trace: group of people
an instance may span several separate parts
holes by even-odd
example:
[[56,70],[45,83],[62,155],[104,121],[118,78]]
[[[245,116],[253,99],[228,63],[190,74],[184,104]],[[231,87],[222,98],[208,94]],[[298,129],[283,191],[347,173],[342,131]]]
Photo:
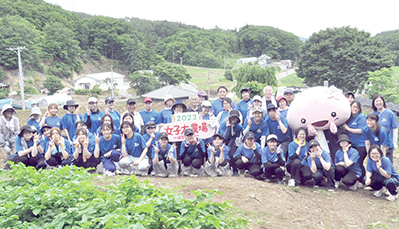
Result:
[[[115,108],[115,100],[111,97],[105,98],[106,110],[100,111],[98,107],[98,101],[95,97],[88,98],[88,105],[84,115],[79,113],[79,105],[70,99],[62,108],[68,111],[62,118],[58,116],[58,106],[51,103],[43,116],[40,108],[34,107],[31,111],[31,119],[20,129],[15,109],[8,105],[3,105],[0,120],[0,146],[5,155],[5,168],[10,165],[6,161],[12,161],[41,169],[70,165],[74,165],[95,170],[105,175],[124,174],[133,174],[144,176],[151,174],[159,177],[192,176],[249,176],[260,180],[273,181],[283,184],[287,181],[289,186],[303,185],[326,186],[330,190],[344,185],[352,191],[361,186],[367,186],[375,190],[374,195],[379,197],[384,193],[388,194],[387,200],[394,201],[398,196],[399,176],[393,165],[393,150],[397,148],[398,128],[399,124],[394,113],[386,107],[385,99],[379,95],[373,98],[372,104],[373,112],[367,116],[362,113],[361,104],[354,99],[355,95],[350,92],[345,95],[350,102],[351,116],[338,130],[336,143],[338,150],[334,152],[329,152],[321,147],[318,141],[310,137],[306,128],[291,130],[286,119],[289,108],[295,97],[294,92],[289,88],[275,100],[272,87],[266,85],[263,97],[257,95],[251,98],[249,89],[244,87],[241,91],[242,100],[237,103],[227,97],[228,89],[221,85],[217,90],[218,98],[210,102],[204,92],[194,93],[189,98],[189,106],[167,94],[164,99],[164,108],[159,112],[152,109],[153,101],[148,97],[144,99],[144,109],[137,112],[135,99],[128,99],[126,105],[127,110],[121,115]],[[201,120],[208,120],[208,125],[215,129],[212,137],[205,139],[198,138],[193,128],[186,128],[184,132],[184,140],[180,142],[170,142],[167,132],[160,131],[165,124],[176,122],[175,115],[184,112],[197,112]],[[367,167],[363,165],[367,156]]]

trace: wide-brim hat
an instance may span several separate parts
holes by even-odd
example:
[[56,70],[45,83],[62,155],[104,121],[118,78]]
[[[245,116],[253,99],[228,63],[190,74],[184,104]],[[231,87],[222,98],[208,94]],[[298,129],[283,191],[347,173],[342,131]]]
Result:
[[237,117],[239,121],[239,123],[241,122],[240,115],[239,111],[234,109],[230,111],[228,119],[229,119],[229,122],[232,117]]
[[185,104],[184,105],[183,101],[179,100],[177,100],[174,105],[173,105],[171,109],[174,110],[175,109],[177,105],[182,105],[183,107],[184,112],[187,108]]
[[169,100],[173,100],[175,103],[176,100],[172,97],[174,96],[167,94],[169,95],[165,95],[164,98],[164,103],[168,101]]
[[23,135],[24,130],[25,131],[29,131],[29,132],[33,133],[37,131],[36,128],[32,128],[32,126],[28,125],[24,125],[21,129],[19,134],[17,135],[20,137],[24,136]]
[[337,143],[340,143],[342,141],[346,141],[350,143],[351,142],[348,135],[346,134],[342,134],[338,136],[338,139]]
[[6,110],[11,109],[13,111],[13,115],[16,115],[17,114],[16,110],[12,107],[13,106],[9,104],[5,104],[4,106],[3,104],[2,111],[2,115]]
[[40,108],[38,107],[33,107],[31,110],[30,118],[32,115],[38,114],[36,115],[42,115],[42,112]]
[[63,109],[68,110],[68,106],[75,106],[76,109],[79,105],[80,104],[76,104],[74,100],[68,100],[64,106],[63,105]]

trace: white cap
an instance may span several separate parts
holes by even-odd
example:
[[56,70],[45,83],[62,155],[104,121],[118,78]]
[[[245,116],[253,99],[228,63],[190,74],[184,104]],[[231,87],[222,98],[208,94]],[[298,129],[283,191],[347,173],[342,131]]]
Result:
[[268,134],[266,141],[268,141],[272,139],[276,139],[274,140],[278,141],[278,139],[276,135],[274,134],[270,134],[269,136]]
[[40,108],[38,107],[33,107],[31,110],[31,112],[30,116],[34,115],[35,114],[42,115],[42,112]]
[[212,107],[211,102],[207,100],[206,100],[202,102],[201,105],[203,107]]
[[169,100],[171,99],[172,100],[175,102],[175,100],[172,95],[167,94],[167,95],[164,96],[164,103]]
[[98,99],[94,97],[90,97],[88,100],[88,103],[93,102],[98,102]]
[[262,98],[258,95],[257,95],[253,97],[253,101],[257,100],[261,102],[262,100]]

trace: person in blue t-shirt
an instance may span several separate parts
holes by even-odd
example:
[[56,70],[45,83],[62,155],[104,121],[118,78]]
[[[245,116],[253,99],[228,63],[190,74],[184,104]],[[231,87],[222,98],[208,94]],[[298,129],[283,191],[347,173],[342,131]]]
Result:
[[271,134],[275,134],[278,138],[278,146],[282,145],[281,146],[283,152],[287,152],[288,150],[288,144],[290,143],[291,139],[291,134],[289,130],[288,122],[287,121],[283,116],[278,114],[276,110],[276,106],[272,103],[269,103],[267,107],[267,111],[269,116],[266,120],[267,123],[269,128],[269,133]]
[[296,132],[294,141],[290,142],[288,148],[287,166],[287,171],[291,174],[291,178],[288,182],[288,186],[296,186],[296,184],[305,184],[305,182],[312,179],[312,175],[310,169],[307,165],[306,159],[308,155],[309,148],[309,144],[306,140],[307,136],[307,130],[304,128],[297,128]]
[[334,168],[331,162],[330,154],[326,151],[322,150],[320,145],[317,140],[314,139],[309,142],[309,151],[310,149],[309,155],[306,160],[307,160],[307,164],[312,172],[312,176],[314,180],[314,185],[315,187],[319,186],[324,185],[323,181],[323,177],[327,177],[327,186],[330,192],[335,188],[334,184]]
[[48,152],[47,151],[47,147],[48,143],[50,140],[50,134],[51,126],[47,124],[44,124],[41,128],[42,136],[41,134],[40,141],[40,146],[43,150],[44,153]]
[[107,114],[108,114],[112,117],[114,125],[117,127],[119,127],[121,122],[121,117],[120,113],[116,110],[115,109],[115,101],[113,97],[108,96],[105,100],[105,104],[107,105],[107,109],[105,109],[104,113]]
[[83,118],[81,114],[79,114],[79,104],[76,104],[74,100],[68,100],[64,106],[62,107],[69,112],[62,117],[62,129],[66,131],[66,135],[68,140],[70,141],[74,138],[76,131],[76,122],[83,120]]
[[206,174],[212,177],[226,175],[232,175],[232,171],[229,164],[230,158],[228,154],[229,152],[229,148],[223,143],[224,139],[222,135],[220,134],[215,134],[212,138],[212,144],[208,143],[207,148],[208,161],[205,164],[205,170]]
[[[70,141],[61,136],[61,131],[58,127],[54,127],[49,130],[49,140],[47,144],[45,154],[44,156],[46,161],[48,165],[53,166],[63,166],[72,164],[73,160],[73,156]],[[48,130],[43,130],[46,131]]]
[[48,109],[45,113],[44,117],[43,117],[45,121],[45,124],[49,124],[52,127],[57,127],[61,129],[62,131],[62,121],[61,117],[58,116],[58,108],[57,104],[53,103],[51,103],[50,105],[49,103]]
[[152,161],[152,157],[151,156],[153,149],[153,145],[157,144],[159,139],[160,132],[156,132],[156,123],[152,121],[150,121],[146,123],[145,128],[146,132],[143,136],[145,143],[146,141],[146,146],[148,149],[147,155],[149,158],[150,162]]
[[[224,98],[226,98],[228,91],[228,89],[224,86],[220,86],[217,90],[217,92],[218,98],[211,103],[212,105],[212,109],[213,109],[212,113],[216,116],[218,116],[219,113],[223,111],[223,102]],[[232,101],[232,107],[234,110],[236,106],[234,101]]]
[[388,157],[393,163],[393,151],[394,145],[390,137],[389,138],[388,130],[380,124],[378,123],[379,119],[379,117],[376,113],[372,113],[367,116],[366,123],[367,124],[362,131],[363,137],[365,141],[366,150],[369,151],[369,149],[371,145],[379,145],[381,148],[383,152],[384,156]]
[[244,142],[237,148],[236,152],[232,155],[231,165],[233,168],[233,175],[237,176],[238,174],[237,170],[240,170],[243,174],[247,169],[252,176],[256,179],[261,180],[266,180],[260,175],[262,174],[261,167],[261,154],[260,154],[262,150],[259,144],[255,140],[254,133],[250,132],[247,132],[244,138]]
[[236,110],[232,110],[229,115],[229,117],[227,121],[222,121],[220,125],[219,133],[225,138],[224,143],[228,146],[230,150],[229,152],[229,156],[231,159],[233,155],[237,148],[237,146],[241,145],[241,138],[243,130],[241,123],[240,117],[240,113]]
[[158,123],[163,126],[162,124],[170,123],[173,112],[172,108],[173,104],[174,106],[175,100],[172,95],[165,95],[164,100],[164,105],[165,107],[161,110],[159,114],[159,118]]
[[[149,160],[147,155],[148,149],[145,141],[143,137],[139,134],[134,132],[135,127],[131,122],[123,121],[121,127],[122,127],[121,140],[121,153],[123,158],[119,161],[119,165],[121,169],[126,171],[120,171],[126,174],[134,174],[142,176],[148,176],[148,171],[150,167]],[[118,165],[117,168],[118,171]]]
[[44,120],[40,117],[42,114],[42,112],[40,108],[38,107],[33,107],[31,110],[31,114],[30,114],[28,122],[27,120],[27,125],[34,126],[39,134],[42,135],[41,128],[44,124]]
[[344,134],[338,135],[338,143],[341,149],[336,152],[334,161],[335,167],[335,188],[338,188],[341,180],[350,190],[357,190],[357,182],[362,175],[362,171],[358,162],[359,158],[359,154],[357,150],[353,148],[350,140],[348,135]]
[[287,118],[287,115],[289,108],[287,104],[287,100],[286,100],[285,96],[278,96],[276,100],[277,101],[278,107],[277,112],[282,116],[285,118]]
[[99,126],[95,132],[97,134],[99,134],[99,136],[102,136],[101,131],[101,125],[105,123],[107,123],[111,125],[112,129],[112,133],[116,134],[120,134],[120,130],[118,126],[115,126],[115,125],[111,116],[112,115],[106,114],[105,113],[102,117],[100,126]]
[[155,176],[162,177],[178,177],[178,172],[179,164],[177,161],[176,146],[174,143],[173,145],[169,144],[168,134],[165,132],[161,132],[159,135],[159,141],[153,145],[152,150],[152,154],[151,156],[153,164],[154,172]]
[[93,97],[90,97],[88,100],[88,106],[84,115],[84,121],[90,132],[94,134],[101,125],[101,121],[103,116],[105,113],[99,110],[98,107],[98,102],[97,98]]
[[[219,123],[217,122],[217,118],[210,112],[212,107],[210,102],[206,100],[207,101],[203,101],[201,105],[201,111],[199,114],[199,119],[202,120],[209,120],[208,123],[208,125],[216,131],[217,128]],[[205,139],[204,140],[205,145],[211,144],[212,142],[212,137]]]
[[363,185],[365,181],[361,178],[365,176],[365,169],[363,164],[366,157],[367,153],[365,146],[365,142],[362,133],[363,129],[366,125],[366,115],[362,113],[361,103],[357,101],[353,101],[351,104],[351,114],[350,118],[346,121],[347,122],[341,126],[346,130],[350,140],[352,147],[356,149],[359,154],[359,158],[358,163],[362,171],[361,177],[359,180]]
[[22,163],[28,166],[34,166],[37,170],[46,168],[46,165],[42,153],[44,152],[39,152],[38,147],[40,137],[37,133],[36,129],[30,125],[26,125],[21,128],[21,130],[18,136],[15,140],[15,145],[16,151],[12,158],[15,164]]
[[102,136],[96,135],[96,144],[94,152],[94,156],[100,159],[103,164],[104,171],[102,171],[104,175],[110,176],[114,175],[116,168],[115,163],[119,162],[121,155],[121,139],[120,135],[114,134],[112,132],[112,128],[109,123],[105,123],[101,125],[101,130]]
[[241,101],[237,103],[237,109],[241,114],[243,118],[241,124],[244,124],[244,120],[250,118],[248,111],[253,107],[252,100],[250,97],[250,92],[248,88],[246,87],[245,87],[240,90],[242,99]]
[[383,156],[383,152],[381,148],[377,145],[372,145],[369,150],[368,154],[368,158],[366,170],[366,179],[365,184],[370,186],[374,190],[378,190],[374,194],[374,196],[379,197],[388,189],[390,195],[386,199],[390,201],[394,201],[398,198],[399,176],[394,167],[392,163],[387,157]]
[[249,131],[253,132],[255,136],[255,141],[259,143],[261,145],[262,149],[265,147],[266,141],[266,136],[269,135],[269,127],[265,120],[263,118],[263,110],[259,107],[254,107],[252,111],[252,117],[245,120],[244,125],[244,132],[243,130],[244,135]]
[[285,165],[284,152],[282,152],[281,146],[276,147],[278,146],[277,145],[278,140],[276,135],[272,134],[267,137],[267,146],[262,150],[261,155],[261,160],[264,168],[264,172],[267,179],[270,180],[274,177],[276,178],[278,183],[283,184],[283,180],[285,172]]
[[194,130],[191,128],[187,128],[184,132],[185,140],[181,141],[180,151],[180,155],[179,155],[182,160],[183,164],[181,166],[181,171],[183,175],[187,176],[191,176],[195,177],[203,175],[203,169],[202,165],[204,164],[204,159],[206,155],[205,145],[202,139],[198,139],[194,134]]
[[151,98],[150,97],[146,97],[144,100],[144,109],[140,111],[139,112],[142,117],[144,124],[144,125],[149,121],[153,121],[157,124],[159,124],[160,118],[159,119],[160,114],[156,111],[152,109],[153,103]]
[[379,121],[377,122],[386,128],[387,128],[388,132],[389,135],[394,145],[394,149],[397,149],[398,143],[397,144],[398,138],[398,128],[399,124],[396,116],[394,112],[391,110],[387,108],[385,101],[382,95],[376,95],[373,97],[372,104],[372,108],[375,114],[376,113],[379,117]]
[[[89,142],[94,140],[88,137],[88,135],[89,131],[85,128],[80,128],[76,127],[78,128],[76,132],[76,139],[73,143],[73,147],[72,151],[73,151],[74,162],[73,162],[75,166],[86,168],[96,168],[97,166],[100,162],[100,160],[94,156],[94,150],[95,148],[89,146],[95,144],[95,142],[91,142]],[[81,121],[84,125],[85,125],[83,121]]]

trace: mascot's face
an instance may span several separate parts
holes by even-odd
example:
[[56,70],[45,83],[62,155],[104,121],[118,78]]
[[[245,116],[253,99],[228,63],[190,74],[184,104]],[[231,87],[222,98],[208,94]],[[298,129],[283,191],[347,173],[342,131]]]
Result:
[[337,126],[341,125],[349,119],[351,111],[349,102],[341,92],[334,87],[326,88],[328,87],[313,87],[296,96],[289,108],[287,116],[287,120],[290,127],[294,130],[300,127],[306,128],[312,126],[317,130],[327,130],[333,122]]

